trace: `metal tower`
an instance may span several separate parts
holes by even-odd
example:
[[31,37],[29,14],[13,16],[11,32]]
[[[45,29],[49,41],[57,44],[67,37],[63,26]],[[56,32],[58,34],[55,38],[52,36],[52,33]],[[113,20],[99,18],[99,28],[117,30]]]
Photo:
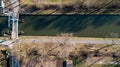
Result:
[[12,11],[8,17],[8,27],[12,27],[12,29],[11,36],[12,40],[17,40],[18,38],[18,17],[17,19],[14,15],[14,11],[13,13]]
[[[7,10],[8,14],[7,12],[8,18],[8,27],[11,27],[12,28],[11,35],[12,40],[14,41],[18,39],[19,39],[18,36],[18,27],[19,13],[19,0],[0,0],[0,8],[2,9],[2,13],[5,14],[7,14],[5,12],[7,8]],[[6,6],[6,2],[7,4],[9,6]],[[5,4],[5,5],[4,6],[4,4]]]
[[19,13],[19,1],[17,0],[9,0],[12,5],[12,7],[13,9],[9,12],[9,16],[8,21],[11,21],[7,23],[13,24],[12,25],[12,31],[11,36],[12,40],[17,40],[18,38],[18,27]]

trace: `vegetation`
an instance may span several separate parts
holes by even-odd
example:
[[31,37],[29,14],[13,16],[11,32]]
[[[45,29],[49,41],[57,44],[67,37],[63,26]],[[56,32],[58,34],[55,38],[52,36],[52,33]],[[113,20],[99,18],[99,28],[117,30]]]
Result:
[[[23,6],[24,12],[23,10],[20,12],[26,14],[26,10],[30,12],[27,13],[32,14],[37,14],[35,13],[40,14],[77,14],[75,13],[80,14],[119,14],[119,9],[120,11],[119,4],[119,0],[108,0],[110,1],[106,0],[102,1],[104,0],[63,0],[65,1],[61,0],[26,0],[24,3],[24,0],[21,0],[21,6]],[[34,7],[38,9],[32,10],[30,9],[32,8],[29,8],[33,6],[36,6]],[[31,6],[29,7],[30,4]]]
[[[89,43],[87,46],[85,44],[81,46],[81,43],[80,45],[79,43],[80,47],[76,46],[78,53],[77,55],[74,53],[70,55],[70,57],[73,61],[74,65],[74,67],[84,67],[82,66],[87,67],[115,67],[120,66],[119,61],[120,61],[119,57],[120,57],[119,51],[117,54],[116,52],[118,51],[116,50],[120,50],[119,47],[120,49],[120,46],[118,45],[109,46],[105,47],[106,45],[97,44],[95,45],[91,44],[93,45],[91,47]],[[98,55],[96,55],[96,50],[99,50]],[[112,54],[115,53],[116,53],[115,55],[117,56],[115,57],[114,58]],[[113,62],[113,64],[109,64],[109,62]],[[106,48],[103,48],[104,47]]]
[[4,52],[8,51],[10,54],[11,52],[8,46],[2,45],[0,45],[0,66],[2,67],[6,67],[8,65],[6,63],[8,62],[6,57],[6,53]]
[[[18,45],[17,45],[16,49],[18,50],[16,51],[15,52],[18,57],[22,62],[23,63],[27,63],[28,65],[31,64],[26,62],[31,61],[33,64],[33,59],[35,64],[39,64],[40,62],[38,63],[34,61],[38,59],[36,58],[45,58],[49,59],[54,57],[54,59],[60,58],[61,57],[65,59],[69,59],[73,60],[74,67],[81,67],[79,66],[84,67],[82,66],[87,67],[112,67],[119,66],[120,56],[120,46],[119,44],[115,44],[116,42],[114,41],[118,39],[116,37],[116,33],[111,33],[110,37],[111,36],[116,38],[110,38],[112,39],[112,43],[107,43],[106,41],[106,44],[81,44],[77,43],[79,44],[74,44],[74,46],[72,46],[70,42],[71,38],[75,39],[73,37],[63,33],[64,34],[59,35],[62,39],[64,41],[60,42],[56,40],[57,41],[56,43],[50,42],[42,42],[42,39],[39,43],[34,41],[30,43],[22,43]],[[28,60],[29,61],[24,61],[23,57],[24,58]],[[47,39],[50,37],[43,37]],[[28,40],[30,38],[29,36]]]
[[[21,66],[24,67],[30,67],[28,66],[36,67],[34,66],[38,67],[38,65],[41,66],[39,65],[47,67],[45,66],[46,64],[44,63],[48,62],[52,61],[51,62],[60,58],[64,58],[68,57],[68,53],[66,52],[71,52],[68,50],[71,50],[69,46],[66,45],[60,46],[60,43],[45,42],[41,42],[37,43],[35,42],[31,42],[33,43],[23,43],[17,44],[17,45],[13,51],[13,53],[16,57],[17,55],[17,57],[21,62]],[[57,64],[52,64],[55,65]],[[47,65],[49,65],[48,63]]]
[[[87,44],[79,44],[71,49],[70,47],[66,45],[60,46],[58,46],[56,47],[57,44],[61,45],[59,44],[61,43],[54,43],[50,42],[46,43],[48,42],[44,43],[40,42],[39,44],[35,42],[31,42],[33,43],[23,43],[17,44],[16,48],[13,50],[13,54],[17,56],[17,58],[21,61],[21,65],[22,67],[26,67],[30,65],[34,67],[35,66],[43,64],[42,62],[44,62],[41,60],[48,60],[49,62],[50,58],[52,60],[58,60],[56,59],[60,57],[64,57],[64,58],[73,60],[74,67],[84,67],[82,66],[86,67],[90,66],[95,67],[111,67],[120,66],[119,64],[104,64],[106,62],[110,62],[115,61],[119,63],[120,59],[118,57],[120,56],[119,52],[117,53],[118,49],[119,51],[120,45],[116,45],[105,47],[107,45],[100,44],[92,45],[91,47],[91,44],[85,45]],[[63,53],[66,52],[65,48],[66,50],[67,49],[68,53],[69,52],[71,53],[67,55],[69,57],[67,58],[65,57],[67,53]],[[94,55],[96,54],[95,51],[98,50],[99,50],[99,55],[97,56]],[[99,61],[101,61],[104,63],[102,64],[100,64]],[[116,57],[113,57],[113,54],[114,52]],[[69,49],[69,47],[70,48],[70,52]],[[59,52],[57,52],[58,50]],[[58,53],[60,52],[60,54]],[[117,50],[114,50],[115,49]]]
[[[61,37],[63,41],[61,42],[57,41],[56,43],[50,42],[42,42],[42,39],[51,39],[51,37],[37,37],[37,39],[41,39],[40,43],[33,40],[34,41],[27,43],[29,42],[24,42],[16,44],[12,50],[7,49],[7,47],[5,46],[1,46],[0,50],[6,50],[10,51],[10,52],[12,56],[16,56],[17,58],[20,62],[22,67],[27,67],[31,66],[34,67],[40,65],[41,65],[44,63],[46,63],[46,59],[49,63],[52,60],[53,64],[55,64],[54,61],[60,58],[69,59],[73,60],[74,67],[112,67],[119,66],[119,64],[109,64],[109,62],[113,62],[114,61],[116,63],[120,61],[120,45],[115,43],[114,41],[118,39],[116,38],[114,38],[112,42],[112,43],[101,44],[81,44],[79,43],[74,45],[70,45],[71,39],[72,37],[74,39],[71,35],[71,37],[66,34],[62,33],[64,34],[61,34],[57,37],[59,38]],[[20,38],[23,39],[23,40],[27,38],[28,39],[34,38],[37,36],[25,37],[25,36]],[[75,36],[75,39],[82,39],[83,38],[76,38]],[[100,62],[100,61],[104,63],[102,65]],[[96,38],[97,39],[101,40],[101,38]],[[0,54],[0,57],[2,57],[2,54]],[[95,38],[91,38],[92,39],[94,40]],[[87,39],[87,38],[84,39],[88,40]],[[43,59],[44,61],[42,61]],[[54,40],[54,37],[53,38]],[[108,63],[105,63],[106,62]],[[47,64],[44,64],[45,65]]]

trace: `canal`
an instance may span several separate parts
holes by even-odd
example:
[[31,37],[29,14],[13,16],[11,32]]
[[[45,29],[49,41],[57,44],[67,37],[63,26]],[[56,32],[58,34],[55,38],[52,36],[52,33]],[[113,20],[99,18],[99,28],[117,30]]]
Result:
[[[24,35],[30,35],[34,36],[32,35],[39,36],[53,36],[57,34],[64,33],[74,33],[75,36],[86,37],[105,37],[111,33],[116,33],[120,34],[120,15],[20,15],[19,28],[20,31],[24,31],[25,32]],[[0,17],[0,36],[2,36],[4,32],[8,30],[7,25],[7,17]]]

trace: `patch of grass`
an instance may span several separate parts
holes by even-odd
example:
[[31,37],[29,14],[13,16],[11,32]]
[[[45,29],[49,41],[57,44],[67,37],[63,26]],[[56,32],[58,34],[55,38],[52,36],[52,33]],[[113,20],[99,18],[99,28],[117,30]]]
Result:
[[57,2],[61,0],[59,0],[49,0],[52,2]]
[[[68,9],[70,8],[64,8],[69,10],[67,13],[66,10],[62,10],[66,12],[66,14],[77,14],[75,13],[80,14],[119,14],[120,13],[119,10],[119,1],[117,0],[108,0],[110,1],[106,0],[102,1],[104,0],[44,0],[46,1],[42,0],[33,0],[35,1],[29,0],[25,0],[27,1],[22,0],[21,5],[27,4],[28,5],[36,5],[37,7],[41,7],[45,5],[48,6],[52,6],[50,5],[55,6],[55,5],[59,6],[57,7],[53,9],[53,8],[44,12],[45,11],[42,12],[38,10],[37,13],[35,10],[34,13],[39,14],[45,14],[52,13],[52,10],[53,11],[57,9],[60,9],[58,8],[62,5],[64,7],[66,7],[67,4],[67,6],[70,5],[68,6],[74,9],[70,10]],[[58,14],[59,12],[55,12],[57,13],[53,13],[54,14]],[[76,5],[78,7],[76,12]],[[93,7],[93,9],[90,8]],[[96,9],[94,9],[95,6]],[[62,12],[59,13],[63,14],[62,13]],[[45,8],[47,7],[42,7]],[[26,7],[25,9],[27,10]],[[31,11],[30,14],[32,13]]]
[[33,5],[33,4],[32,0],[24,0],[26,1],[23,0],[21,4],[25,5],[23,4]]

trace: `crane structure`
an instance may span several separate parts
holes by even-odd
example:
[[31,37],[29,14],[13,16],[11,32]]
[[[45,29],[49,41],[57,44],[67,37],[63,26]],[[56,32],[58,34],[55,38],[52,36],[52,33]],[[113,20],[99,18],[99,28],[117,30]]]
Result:
[[19,39],[18,36],[18,28],[19,14],[19,0],[0,0],[0,5],[1,13],[2,13],[8,16],[8,27],[9,27],[13,28],[11,30],[11,39],[14,41],[18,39]]

